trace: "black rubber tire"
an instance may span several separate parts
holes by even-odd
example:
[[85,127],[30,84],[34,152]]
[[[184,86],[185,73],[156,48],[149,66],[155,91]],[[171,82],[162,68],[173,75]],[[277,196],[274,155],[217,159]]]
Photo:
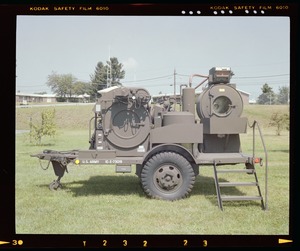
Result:
[[173,152],[160,152],[151,157],[144,165],[141,174],[141,181],[142,187],[147,196],[154,198],[166,200],[172,200],[170,201],[186,198],[191,191],[195,182],[195,174],[191,164],[181,155],[177,153]]
[[62,189],[62,184],[59,182],[55,180],[49,184],[49,189],[52,191],[56,191],[57,190]]

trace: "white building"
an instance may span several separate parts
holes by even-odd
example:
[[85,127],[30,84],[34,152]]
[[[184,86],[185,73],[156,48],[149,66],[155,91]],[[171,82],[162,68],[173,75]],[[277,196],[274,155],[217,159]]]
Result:
[[[18,92],[17,94],[16,92],[16,103],[19,104],[38,103],[54,103],[59,101],[60,97],[57,97],[56,94],[31,94]],[[90,95],[86,94],[82,94],[84,95],[75,95],[71,97],[72,99],[77,101],[78,102],[89,102]]]

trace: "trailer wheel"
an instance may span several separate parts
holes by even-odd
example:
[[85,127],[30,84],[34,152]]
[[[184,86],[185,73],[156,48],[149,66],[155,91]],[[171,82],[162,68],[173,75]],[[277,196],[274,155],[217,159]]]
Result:
[[195,176],[194,171],[190,163],[181,155],[174,152],[161,152],[151,157],[145,164],[142,170],[141,177],[141,183],[143,188],[145,192],[149,197],[167,200],[175,200],[184,198],[188,196],[192,189],[195,182]]

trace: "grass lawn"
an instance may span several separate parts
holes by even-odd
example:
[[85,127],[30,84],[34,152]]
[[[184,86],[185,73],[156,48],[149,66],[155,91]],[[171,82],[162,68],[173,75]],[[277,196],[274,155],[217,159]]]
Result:
[[[250,106],[245,109],[250,116],[262,118],[262,127],[265,141],[268,152],[269,174],[268,185],[268,211],[261,210],[260,201],[244,202],[224,202],[224,212],[218,208],[213,176],[213,170],[211,166],[200,167],[200,174],[189,197],[185,199],[172,202],[152,199],[146,197],[140,185],[138,177],[134,174],[135,170],[129,174],[116,174],[113,166],[103,166],[91,165],[77,166],[70,164],[67,172],[62,179],[63,189],[55,192],[49,190],[48,184],[56,178],[51,165],[47,170],[42,170],[38,159],[30,157],[30,154],[37,153],[45,149],[64,150],[79,149],[89,149],[87,122],[92,115],[90,111],[91,107],[84,106],[78,111],[68,108],[56,107],[59,134],[53,139],[45,138],[43,146],[36,146],[30,143],[27,133],[16,134],[15,190],[16,214],[16,233],[21,234],[172,234],[215,235],[289,235],[289,131],[283,131],[281,136],[275,136],[275,129],[267,127],[267,118],[272,114],[264,112],[271,107]],[[16,115],[17,119],[16,129],[28,129],[28,118],[37,116],[38,108],[18,108]],[[250,129],[247,134],[241,135],[243,152],[251,152],[252,137]],[[264,189],[264,167],[257,166],[257,171],[262,189]],[[250,189],[246,187],[232,188],[235,194],[248,194]],[[235,180],[242,181],[239,173],[223,177],[224,180]],[[259,145],[257,149],[262,157],[264,157],[262,149]],[[85,124],[80,119],[80,114],[84,114]],[[41,161],[42,165],[46,167],[48,161]],[[66,111],[66,119],[61,118]],[[284,110],[288,107],[279,108]]]

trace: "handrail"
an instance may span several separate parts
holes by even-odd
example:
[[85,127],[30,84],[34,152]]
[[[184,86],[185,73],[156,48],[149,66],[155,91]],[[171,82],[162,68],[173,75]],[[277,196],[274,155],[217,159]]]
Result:
[[262,144],[264,149],[265,157],[265,210],[268,210],[268,188],[267,190],[268,184],[268,156],[265,144],[261,130],[257,121],[255,119],[251,126],[248,121],[249,128],[253,128],[253,159],[255,156],[255,126],[257,126],[260,136]]
[[95,117],[91,117],[91,119],[89,121],[89,141],[91,138],[91,125],[92,121],[96,118]]

